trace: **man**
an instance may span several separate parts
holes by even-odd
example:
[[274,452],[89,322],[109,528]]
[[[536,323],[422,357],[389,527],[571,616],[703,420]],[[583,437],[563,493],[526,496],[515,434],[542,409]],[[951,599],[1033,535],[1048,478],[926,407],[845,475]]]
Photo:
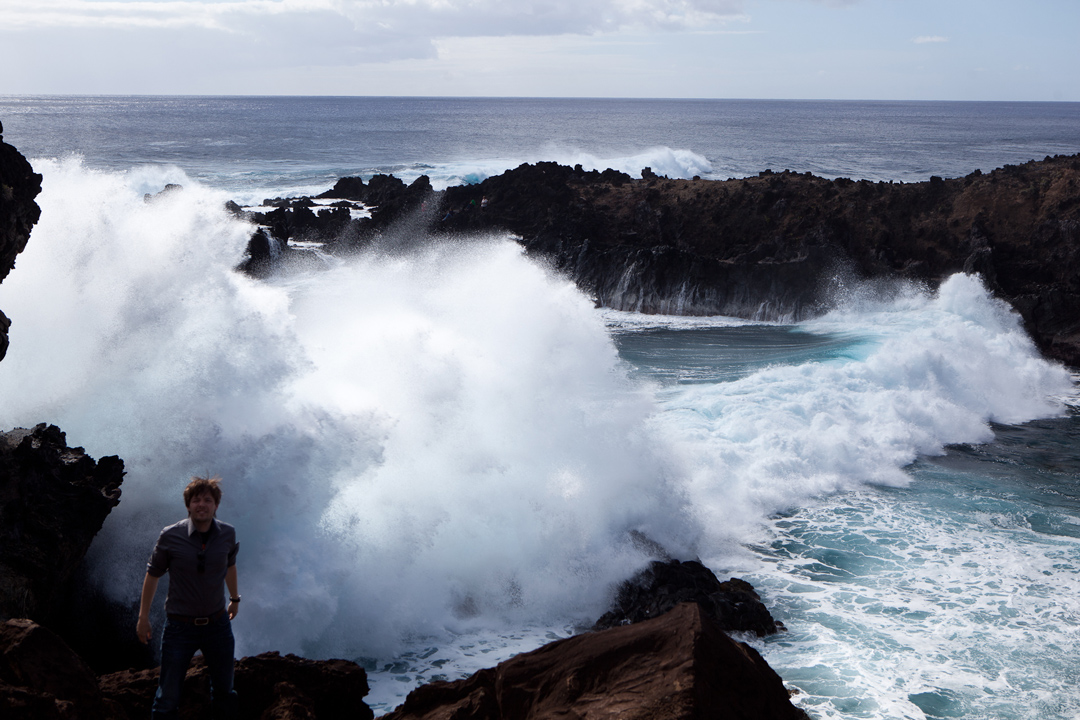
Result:
[[[159,578],[169,571],[170,581],[165,606],[167,620],[162,637],[160,679],[153,706],[152,719],[159,720],[177,718],[181,690],[188,666],[196,650],[201,651],[209,669],[215,718],[232,718],[236,717],[236,694],[233,689],[234,645],[231,622],[237,615],[240,601],[235,560],[238,550],[234,526],[218,521],[215,516],[221,497],[219,477],[193,477],[183,492],[188,518],[163,529],[150,557],[142,589],[137,631],[140,641],[148,643],[152,634],[149,615]],[[226,608],[223,584],[229,589],[229,603]]]

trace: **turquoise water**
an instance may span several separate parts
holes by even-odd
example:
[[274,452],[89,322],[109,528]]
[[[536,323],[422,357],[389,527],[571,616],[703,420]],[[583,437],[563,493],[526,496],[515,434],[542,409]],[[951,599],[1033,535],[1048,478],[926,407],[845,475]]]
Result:
[[[1080,665],[1073,652],[1080,632],[1077,570],[1080,566],[1080,417],[1066,406],[1058,416],[1015,425],[990,423],[986,442],[947,444],[902,466],[903,478],[807,499],[770,515],[747,548],[753,556],[740,563],[788,631],[756,644],[797,695],[797,702],[817,718],[1070,718],[1080,713],[1080,695],[1074,688]],[[616,333],[620,352],[641,376],[660,382],[672,414],[685,413],[689,405],[678,388],[709,383],[767,383],[754,375],[773,368],[867,362],[880,336],[868,348],[866,336],[809,333],[805,328],[758,326],[697,328],[681,327]],[[801,473],[792,473],[786,491],[796,497]],[[732,467],[753,473],[751,462],[736,463]],[[852,438],[853,445],[866,447],[872,440]],[[770,449],[779,455],[786,452],[781,441]],[[850,451],[842,443],[831,446],[834,453]]]

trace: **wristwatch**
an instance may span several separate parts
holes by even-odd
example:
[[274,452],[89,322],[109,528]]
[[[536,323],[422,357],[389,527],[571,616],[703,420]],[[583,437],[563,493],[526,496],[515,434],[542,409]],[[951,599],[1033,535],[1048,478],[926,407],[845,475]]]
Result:
[[239,596],[234,597],[230,597],[230,601],[232,602],[239,603],[241,600],[241,596],[237,595]]

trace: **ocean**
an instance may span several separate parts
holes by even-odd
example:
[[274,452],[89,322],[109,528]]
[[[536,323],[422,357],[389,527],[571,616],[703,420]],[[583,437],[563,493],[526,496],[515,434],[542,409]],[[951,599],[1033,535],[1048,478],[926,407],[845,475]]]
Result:
[[[357,660],[367,666],[377,715],[423,681],[459,678],[591,623],[605,610],[614,585],[647,562],[628,534],[641,531],[683,559],[699,558],[720,576],[749,579],[787,632],[751,639],[814,719],[1080,718],[1080,427],[1074,370],[1041,358],[1014,313],[973,276],[955,275],[938,288],[844,280],[821,317],[794,325],[608,311],[498,235],[377,247],[348,261],[326,256],[320,268],[260,283],[233,272],[253,229],[223,210],[224,203],[327,190],[339,176],[392,173],[407,181],[426,173],[437,188],[481,180],[524,162],[551,160],[593,168],[719,179],[783,170],[910,183],[1080,151],[1080,104],[359,98],[1,97],[0,102],[5,141],[18,147],[44,176],[41,220],[0,291],[0,307],[12,320],[10,353],[0,366],[0,428],[54,422],[93,456],[119,454],[128,467],[122,497],[87,556],[104,593],[125,603],[137,600],[146,559],[159,528],[184,516],[180,492],[189,475],[210,471],[225,477],[221,517],[238,527],[242,611],[234,624],[240,655],[270,650]],[[170,182],[185,190],[144,202]]]

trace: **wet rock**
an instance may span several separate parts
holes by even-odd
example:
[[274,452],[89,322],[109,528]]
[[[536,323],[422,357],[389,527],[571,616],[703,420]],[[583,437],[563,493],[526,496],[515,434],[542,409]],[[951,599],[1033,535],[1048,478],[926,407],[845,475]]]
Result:
[[731,632],[751,632],[760,637],[774,633],[785,628],[774,619],[750,583],[737,578],[722,582],[709,569],[699,562],[671,560],[666,562],[654,561],[636,575],[619,586],[612,609],[598,620],[593,629],[599,630],[639,622],[662,615],[682,603],[695,601],[720,629]]
[[269,277],[274,271],[276,259],[281,252],[282,245],[267,235],[263,228],[258,228],[249,240],[244,260],[238,265],[236,269],[255,278],[263,279]]
[[585,720],[616,717],[626,720],[673,720],[715,718],[735,720],[802,720],[807,716],[792,704],[781,679],[751,646],[731,640],[695,603],[685,603],[658,618],[557,641],[456,682],[434,682],[414,690],[399,709],[383,717],[387,720],[527,720],[564,717]]
[[170,183],[165,185],[161,191],[153,194],[149,193],[145,193],[143,198],[145,203],[152,203],[179,193],[183,190],[183,186],[175,183]]

